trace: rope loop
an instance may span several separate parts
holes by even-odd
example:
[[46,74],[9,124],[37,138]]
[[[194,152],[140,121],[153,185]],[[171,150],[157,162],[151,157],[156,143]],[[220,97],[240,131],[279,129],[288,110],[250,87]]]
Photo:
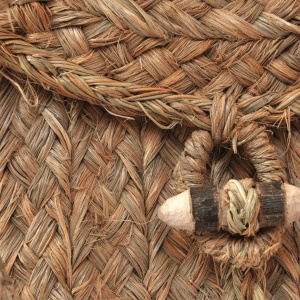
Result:
[[[225,178],[229,177],[224,186],[219,184],[219,188],[223,188],[226,200],[229,205],[227,216],[228,227],[217,232],[205,232],[197,233],[196,237],[203,252],[210,255],[219,262],[230,263],[236,268],[261,267],[263,263],[272,257],[281,246],[282,235],[285,230],[283,226],[260,228],[259,223],[259,217],[260,204],[258,195],[255,188],[255,181],[252,177],[239,180],[233,179],[234,173],[228,172]],[[202,130],[192,132],[192,136],[186,141],[184,150],[179,162],[174,171],[174,175],[177,187],[180,192],[187,188],[206,185],[210,182],[216,182],[215,178],[210,178],[214,172],[210,175],[206,167],[214,165],[210,161],[223,150],[228,151],[225,147],[233,142],[226,137],[227,145],[222,138],[217,141],[213,139],[212,135]],[[238,132],[234,128],[230,138],[235,138],[235,142],[241,151],[243,157],[251,162],[256,171],[255,178],[262,182],[285,181],[286,176],[276,152],[264,127],[254,122],[245,122]],[[222,166],[222,170],[231,167],[228,161]],[[232,156],[228,156],[230,161]],[[221,170],[220,165],[217,170]],[[255,128],[255,134],[252,133]]]
[[230,141],[231,133],[234,127],[236,121],[236,117],[238,110],[237,104],[235,102],[235,98],[231,96],[227,96],[226,94],[217,93],[214,98],[210,111],[211,123],[211,133],[213,140],[215,146],[219,145],[223,145]]

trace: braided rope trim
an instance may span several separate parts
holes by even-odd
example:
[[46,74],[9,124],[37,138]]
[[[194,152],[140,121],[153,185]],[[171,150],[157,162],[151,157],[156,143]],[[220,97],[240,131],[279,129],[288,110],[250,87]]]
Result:
[[[133,83],[116,81],[103,76],[64,59],[44,49],[39,49],[33,45],[25,38],[7,31],[0,27],[0,37],[2,45],[0,51],[0,62],[4,66],[27,75],[31,79],[45,88],[59,93],[65,96],[84,100],[94,104],[103,106],[111,114],[128,118],[139,116],[147,116],[159,126],[164,129],[169,129],[179,124],[211,130],[211,122],[205,111],[212,107],[212,100],[203,93],[193,95],[181,94],[174,89],[140,85]],[[253,112],[247,105],[256,105],[262,98],[269,105],[273,105],[276,109],[270,110],[265,122],[275,123],[284,115],[283,111],[290,107],[292,119],[299,111],[297,102],[299,91],[298,87],[292,87],[270,93],[265,93],[258,97],[251,97],[251,104],[248,95],[246,100],[241,99],[239,106]]]
[[[27,0],[7,0],[0,11],[1,45],[1,64],[24,73],[37,83],[66,96],[85,100],[104,107],[113,114],[129,118],[141,115],[147,116],[163,128],[172,128],[176,123],[210,130],[210,120],[204,112],[212,106],[212,99],[218,93],[228,92],[233,94],[232,102],[238,101],[238,108],[246,114],[256,112],[265,107],[269,113],[263,121],[273,124],[288,114],[291,118],[299,116],[299,68],[296,62],[299,58],[299,45],[298,6],[295,1],[278,1],[275,6],[265,1],[194,1],[134,1],[122,0],[106,1],[100,0],[97,5],[92,1],[77,0],[32,2]],[[230,123],[235,120],[230,117],[226,121]]]
[[[168,89],[154,88],[123,82],[112,80],[83,68],[76,64],[67,61],[45,50],[39,49],[32,45],[24,38],[7,31],[0,27],[0,39],[2,43],[0,50],[0,62],[5,66],[23,73],[36,82],[40,84],[45,88],[59,93],[70,98],[81,99],[85,100],[93,104],[101,105],[110,112],[118,116],[128,117],[139,116],[148,116],[158,126],[168,130],[178,124],[183,124],[208,130],[210,129],[210,120],[201,108],[209,106],[211,101],[205,97],[178,94],[177,92]],[[37,68],[38,65],[47,67],[45,68]]]

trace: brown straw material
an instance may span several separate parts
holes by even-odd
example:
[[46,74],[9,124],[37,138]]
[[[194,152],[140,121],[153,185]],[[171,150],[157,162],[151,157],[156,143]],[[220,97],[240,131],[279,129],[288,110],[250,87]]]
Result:
[[5,267],[1,259],[0,260],[0,299],[15,300],[20,300],[20,299],[15,290],[13,286],[13,283],[11,279],[8,275],[5,270]]
[[300,114],[300,0],[162,0],[2,0],[0,4],[0,259],[0,294],[3,299],[50,300],[66,299],[109,300],[115,299],[150,300],[205,300],[209,299],[240,300],[300,299],[299,279],[300,269],[300,225],[298,221],[285,228],[272,227],[257,231],[253,237],[230,234],[226,231],[193,233],[172,229],[157,218],[158,209],[164,201],[189,186],[212,185],[222,187],[231,179],[251,178],[255,181],[280,181],[300,186],[300,127],[298,121]]

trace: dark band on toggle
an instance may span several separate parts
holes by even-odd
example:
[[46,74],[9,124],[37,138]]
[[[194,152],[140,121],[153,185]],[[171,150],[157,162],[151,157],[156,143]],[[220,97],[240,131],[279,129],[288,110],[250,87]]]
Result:
[[[193,187],[189,189],[192,201],[193,213],[195,221],[195,231],[215,231],[220,229],[220,204],[222,203],[219,189],[215,187]],[[259,221],[260,227],[277,226],[284,225],[286,221],[285,218],[285,203],[284,192],[282,188],[282,184],[279,182],[272,182],[270,183],[256,183],[256,190],[257,190],[261,206],[259,216]]]

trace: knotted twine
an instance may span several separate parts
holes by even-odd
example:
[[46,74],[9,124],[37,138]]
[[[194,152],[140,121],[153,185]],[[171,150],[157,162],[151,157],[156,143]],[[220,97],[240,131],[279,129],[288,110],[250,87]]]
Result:
[[225,198],[224,202],[229,202],[229,208],[227,213],[228,231],[232,234],[237,234],[241,235],[254,236],[259,229],[259,224],[258,217],[260,208],[260,204],[258,195],[254,187],[255,183],[253,179],[248,178],[240,181],[235,180],[231,180],[224,186]]

